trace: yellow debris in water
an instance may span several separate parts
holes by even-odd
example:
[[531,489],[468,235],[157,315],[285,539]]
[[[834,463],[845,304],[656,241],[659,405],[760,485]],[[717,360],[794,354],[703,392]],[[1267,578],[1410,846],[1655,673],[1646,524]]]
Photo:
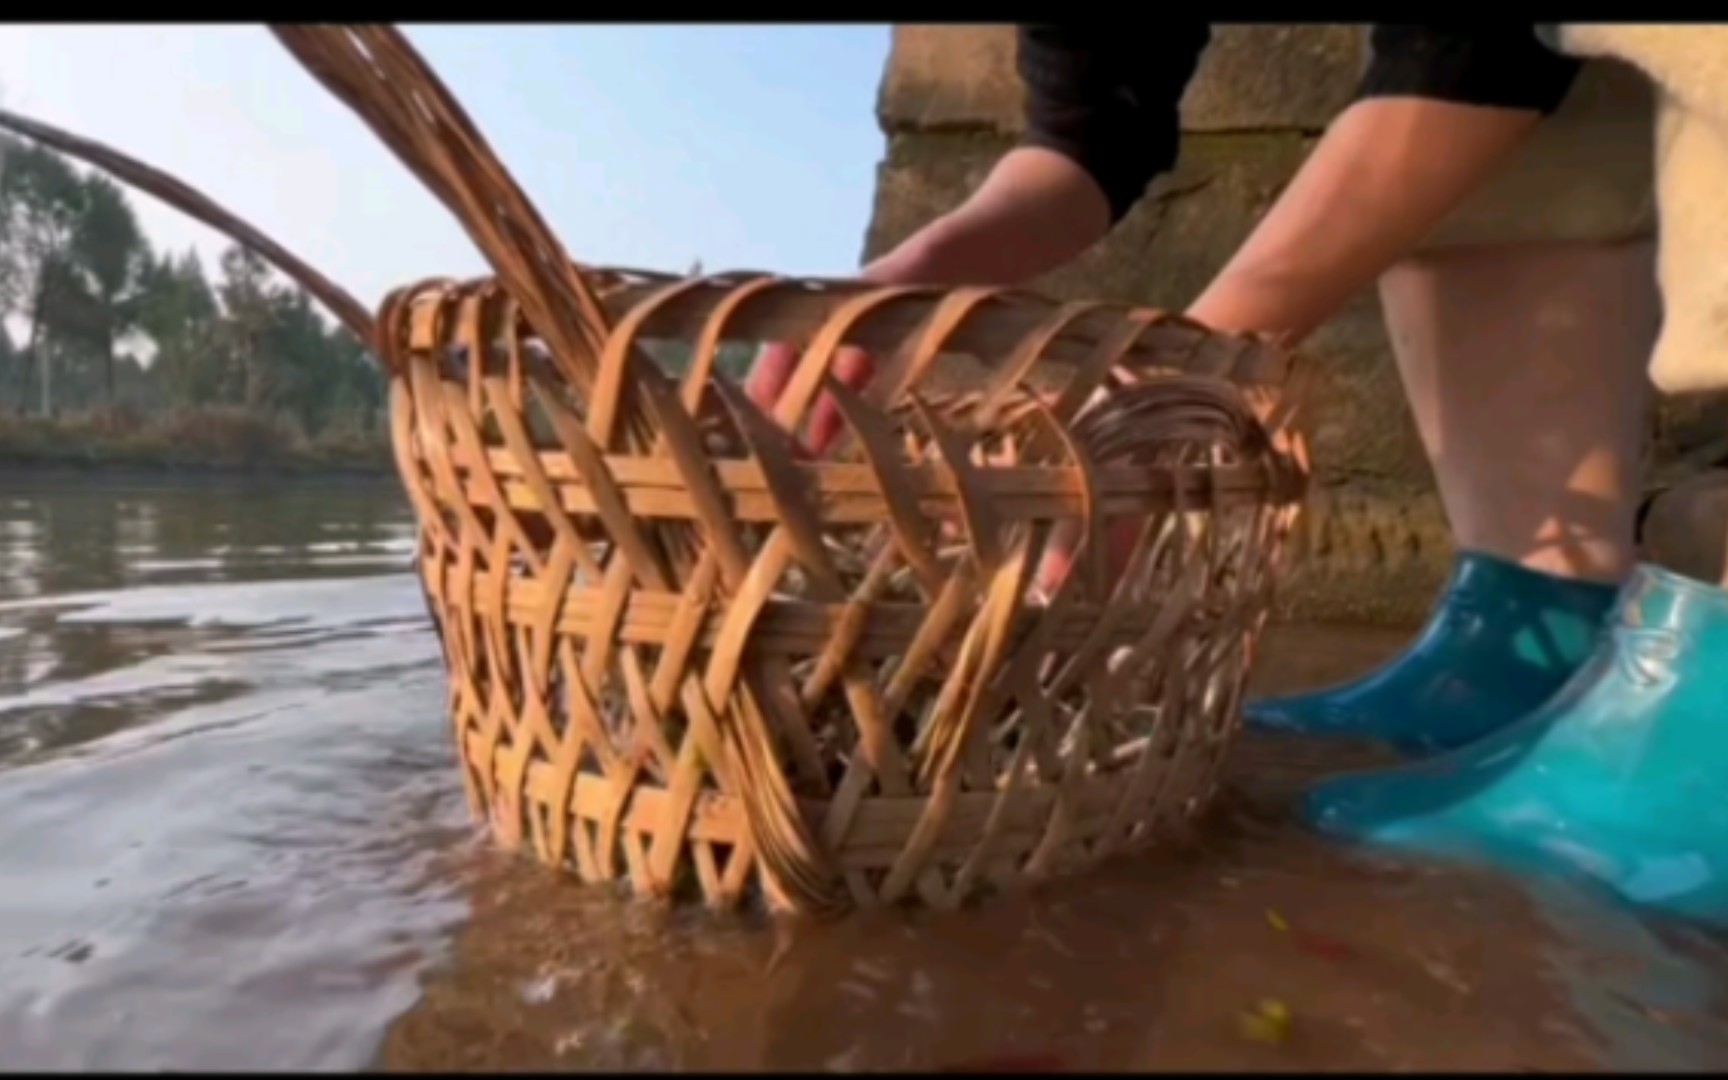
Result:
[[1281,932],[1289,931],[1289,925],[1279,912],[1274,909],[1267,909],[1266,914],[1267,921],[1272,928]]
[[1281,1044],[1288,1040],[1292,1025],[1292,1015],[1287,1005],[1280,1000],[1268,998],[1261,1001],[1253,1008],[1244,1012],[1239,1018],[1239,1028],[1243,1037],[1252,1041],[1269,1044]]

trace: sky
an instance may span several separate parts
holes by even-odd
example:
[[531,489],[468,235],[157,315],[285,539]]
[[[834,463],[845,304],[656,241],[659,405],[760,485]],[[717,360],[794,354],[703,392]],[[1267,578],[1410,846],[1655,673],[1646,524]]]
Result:
[[[790,274],[845,275],[859,263],[884,141],[873,112],[889,41],[889,25],[754,26],[612,25],[538,26],[404,26],[574,257],[584,262],[684,272],[699,258],[707,270],[758,269]],[[290,249],[370,306],[397,285],[432,276],[484,273],[484,263],[454,220],[358,119],[310,77],[261,25],[0,26],[0,105],[110,145],[192,184]],[[225,239],[138,192],[132,200],[155,247],[178,251],[194,245],[211,271]]]

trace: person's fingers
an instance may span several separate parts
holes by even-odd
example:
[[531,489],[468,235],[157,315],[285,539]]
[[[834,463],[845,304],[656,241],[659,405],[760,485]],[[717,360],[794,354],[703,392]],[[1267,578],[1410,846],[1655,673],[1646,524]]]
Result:
[[773,342],[764,345],[760,350],[746,381],[746,393],[751,401],[763,410],[772,410],[790,379],[800,355],[799,350],[789,343]]
[[1072,567],[1075,546],[1079,536],[1079,523],[1075,521],[1064,521],[1053,527],[1038,568],[1035,579],[1040,590],[1047,596],[1053,595],[1056,590],[1067,577]]
[[[753,403],[765,410],[772,410],[786,389],[801,358],[800,350],[788,343],[777,342],[765,345],[759,353],[746,382],[746,392]],[[819,397],[810,415],[807,442],[810,449],[817,454],[824,452],[841,430],[842,418],[830,394],[824,392]],[[868,382],[875,368],[869,355],[857,347],[847,346],[837,350],[830,371],[834,378],[852,391],[861,390]]]
[[[789,343],[777,342],[763,346],[746,382],[746,393],[758,407],[772,411],[790,381],[802,354],[799,349]],[[1071,570],[1079,534],[1078,523],[1065,523],[1055,530],[1042,558],[1036,579],[1047,594],[1055,589]],[[819,456],[829,448],[844,426],[842,417],[830,393],[821,393],[810,416],[804,448]],[[876,368],[870,354],[850,345],[837,351],[830,373],[844,386],[857,392],[867,385]],[[1137,536],[1137,523],[1129,518],[1108,523],[1105,550],[1111,580],[1125,571]]]
[[[826,451],[842,428],[842,417],[830,393],[824,391],[819,398],[811,415],[808,432],[808,445],[815,454],[820,455]],[[874,364],[869,354],[856,347],[846,346],[837,351],[830,372],[841,385],[852,391],[859,391],[867,384],[874,371]]]
[[[1064,522],[1054,528],[1042,558],[1036,577],[1039,586],[1047,596],[1052,594],[1072,570],[1080,533],[1078,522]],[[1107,523],[1105,553],[1108,569],[1108,581],[1113,584],[1126,570],[1137,540],[1139,524],[1135,519],[1127,518]]]

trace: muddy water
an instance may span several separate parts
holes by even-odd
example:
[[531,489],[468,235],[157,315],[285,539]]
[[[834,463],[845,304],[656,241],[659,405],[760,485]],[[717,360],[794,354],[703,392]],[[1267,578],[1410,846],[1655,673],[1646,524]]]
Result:
[[[1087,879],[957,915],[885,914],[817,928],[662,913],[563,883],[474,839],[446,744],[437,656],[407,564],[411,533],[405,507],[388,488],[33,484],[0,478],[0,1068],[463,1068],[1020,1069],[1150,1068],[1709,1069],[1728,1066],[1727,951],[1699,931],[1640,920],[1568,885],[1516,883],[1456,869],[1372,861],[1319,844],[1285,821],[1282,797],[1309,772],[1341,762],[1286,745],[1254,744],[1239,754],[1230,805],[1192,850],[1119,863]],[[1297,685],[1346,676],[1396,649],[1401,634],[1307,627],[1275,634],[1260,675],[1267,685]]]

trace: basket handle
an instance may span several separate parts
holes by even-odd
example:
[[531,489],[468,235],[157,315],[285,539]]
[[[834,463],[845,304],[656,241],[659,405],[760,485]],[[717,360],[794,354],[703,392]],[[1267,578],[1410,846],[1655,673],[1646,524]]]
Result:
[[455,216],[496,272],[498,282],[517,301],[527,322],[543,340],[580,397],[592,407],[594,393],[615,394],[629,389],[628,371],[602,373],[602,358],[610,325],[597,294],[573,264],[540,214],[447,88],[401,32],[391,25],[320,26],[271,24],[270,31],[321,84],[355,113]]
[[[632,420],[640,420],[629,370],[605,372],[601,364],[610,323],[596,291],[566,255],[544,220],[441,81],[398,30],[390,26],[270,26],[271,31],[305,69],[359,117],[457,218],[494,270],[579,396],[591,403],[596,393],[624,398],[622,411]],[[191,186],[113,148],[16,113],[0,109],[0,125],[104,171],[160,199],[260,255],[307,290],[383,358],[390,354],[365,306],[276,241]]]
[[202,192],[153,167],[105,145],[24,116],[0,108],[0,129],[10,130],[103,171],[151,195],[208,226],[265,259],[322,303],[334,316],[380,356],[374,322],[367,309],[354,296],[307,264],[278,242],[215,202]]

